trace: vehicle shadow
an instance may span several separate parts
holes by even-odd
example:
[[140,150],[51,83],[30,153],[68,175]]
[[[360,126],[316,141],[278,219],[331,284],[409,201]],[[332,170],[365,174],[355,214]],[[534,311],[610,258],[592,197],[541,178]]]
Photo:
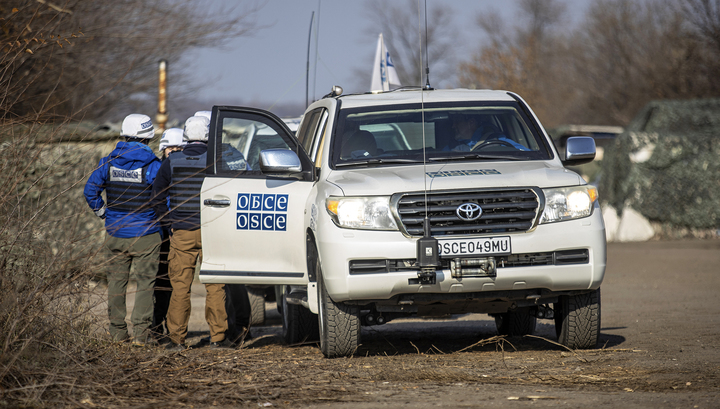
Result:
[[[557,344],[554,321],[550,320],[538,320],[534,334],[530,336],[499,337],[494,320],[485,314],[467,314],[438,319],[398,319],[384,325],[362,326],[361,344],[355,354],[357,356],[378,356],[426,353],[450,353],[468,351],[549,351],[568,350],[564,346]],[[266,320],[264,326],[255,326],[251,328],[252,336],[258,339],[243,347],[253,349],[272,345],[292,347],[309,346],[317,346],[317,339],[290,346],[284,344],[281,317],[272,304],[268,303],[266,307]],[[613,348],[625,342],[625,338],[608,332],[622,328],[609,328],[602,328],[598,348]],[[208,332],[189,333],[189,337],[208,337]]]
[[[470,314],[456,319],[444,320],[398,320],[381,326],[363,327],[361,344],[356,353],[361,356],[418,354],[419,353],[449,353],[467,351],[494,351],[499,350],[514,351],[568,350],[565,346],[558,344],[553,320],[538,320],[534,335],[523,336],[503,337],[498,335],[494,320],[486,316],[475,314]],[[598,348],[614,347],[626,341],[624,337],[601,332]]]

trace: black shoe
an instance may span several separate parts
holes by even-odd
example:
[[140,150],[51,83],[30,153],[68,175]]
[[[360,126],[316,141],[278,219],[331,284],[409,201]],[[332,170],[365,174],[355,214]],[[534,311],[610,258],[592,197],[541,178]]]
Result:
[[239,334],[231,337],[233,341],[233,343],[236,347],[241,345],[245,342],[250,340],[254,338],[253,337],[250,332],[249,328],[245,327],[242,327],[239,332]]
[[171,341],[169,337],[164,335],[163,336],[157,337],[156,340],[159,345],[164,345],[170,343],[171,343]]
[[252,336],[249,328],[245,328],[243,333],[242,340],[244,341],[248,341],[253,339],[254,337]]
[[181,344],[177,344],[171,341],[170,341],[165,348],[167,351],[174,352],[178,352],[183,351],[187,349],[185,345]]
[[207,337],[203,338],[195,344],[190,347],[191,348],[193,349],[206,347],[210,345],[211,344],[210,337]]
[[210,348],[235,348],[235,343],[234,343],[227,338],[222,341],[216,342],[210,342],[208,346]]

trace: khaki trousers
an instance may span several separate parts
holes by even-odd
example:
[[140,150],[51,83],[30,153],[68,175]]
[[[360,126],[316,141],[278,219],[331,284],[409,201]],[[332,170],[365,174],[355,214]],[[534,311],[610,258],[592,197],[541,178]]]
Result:
[[[168,270],[172,291],[166,319],[170,340],[177,344],[184,344],[187,334],[191,308],[191,291],[197,260],[202,256],[201,229],[191,231],[187,230],[175,230],[170,239],[170,249],[168,257]],[[227,316],[225,308],[225,295],[224,284],[206,284],[206,298],[205,317],[210,329],[211,342],[219,342],[224,340],[227,327]]]

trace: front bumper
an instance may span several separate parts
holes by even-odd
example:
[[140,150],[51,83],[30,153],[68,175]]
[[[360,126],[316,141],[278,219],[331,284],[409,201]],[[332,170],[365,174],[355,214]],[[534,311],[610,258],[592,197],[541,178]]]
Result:
[[497,274],[493,277],[453,278],[448,268],[437,269],[435,284],[418,284],[417,271],[413,269],[391,269],[385,272],[376,270],[364,273],[354,268],[351,275],[350,265],[362,264],[362,260],[370,261],[385,260],[414,260],[416,256],[416,239],[408,238],[397,232],[370,231],[341,229],[330,223],[324,225],[318,235],[317,243],[326,287],[330,296],[336,301],[361,301],[389,300],[403,295],[418,294],[438,294],[437,298],[442,299],[442,294],[465,293],[486,293],[511,291],[544,290],[554,293],[598,289],[604,277],[606,262],[606,245],[604,225],[600,211],[597,207],[590,217],[569,221],[540,225],[535,230],[525,233],[500,234],[511,236],[512,256],[516,259],[535,254],[553,255],[587,251],[586,261],[567,264],[559,263],[545,264],[522,263],[512,266],[498,262]]

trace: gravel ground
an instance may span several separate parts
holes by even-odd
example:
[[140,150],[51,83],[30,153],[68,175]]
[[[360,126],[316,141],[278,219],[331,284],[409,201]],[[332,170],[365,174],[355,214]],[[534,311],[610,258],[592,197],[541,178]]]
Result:
[[[280,318],[272,303],[267,303],[267,325],[252,329],[255,341],[236,350],[199,348],[171,354],[160,348],[117,347],[117,353],[97,361],[121,361],[124,366],[112,387],[90,388],[82,407],[304,407],[357,409],[371,407],[453,408],[464,407],[543,408],[547,407],[714,408],[720,406],[720,240],[699,241],[660,241],[637,243],[615,243],[608,245],[608,269],[602,289],[602,330],[599,350],[570,351],[555,344],[554,326],[549,320],[538,320],[537,337],[497,338],[494,323],[487,315],[471,314],[444,320],[397,320],[385,325],[363,328],[361,347],[353,358],[325,359],[315,344],[289,346],[282,343]],[[203,287],[195,287],[189,343],[208,335],[203,312]]]

